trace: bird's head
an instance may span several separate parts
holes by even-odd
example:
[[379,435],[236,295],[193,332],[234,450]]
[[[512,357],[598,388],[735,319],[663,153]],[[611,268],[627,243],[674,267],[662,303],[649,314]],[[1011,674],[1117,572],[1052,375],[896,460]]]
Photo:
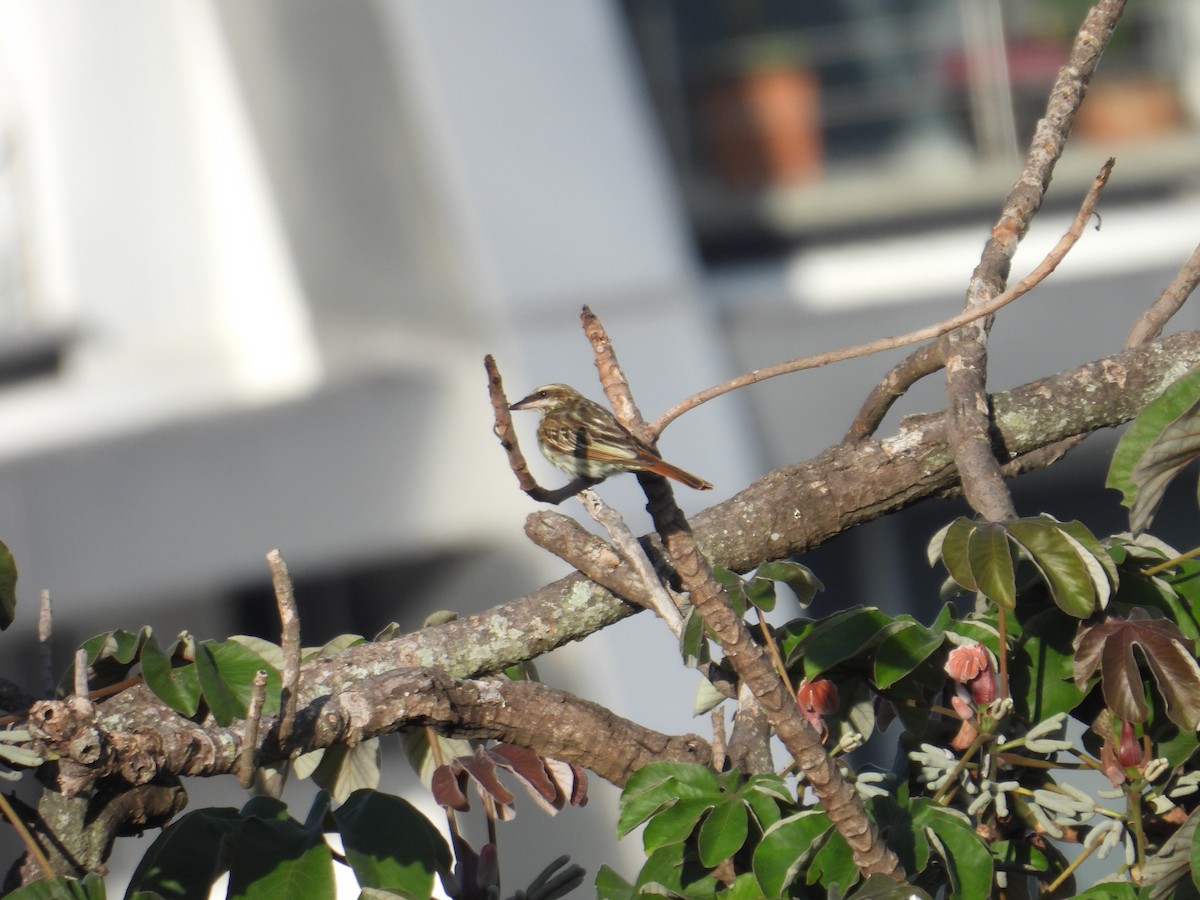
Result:
[[544,413],[578,401],[582,396],[575,389],[563,384],[550,384],[538,388],[522,399],[512,404],[510,410],[538,409]]

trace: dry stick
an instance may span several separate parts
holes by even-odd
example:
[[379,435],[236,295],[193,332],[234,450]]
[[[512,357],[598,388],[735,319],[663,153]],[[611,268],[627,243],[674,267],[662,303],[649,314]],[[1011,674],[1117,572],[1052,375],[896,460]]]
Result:
[[42,673],[42,690],[44,698],[54,698],[56,689],[56,682],[54,671],[52,648],[53,612],[50,594],[47,589],[42,589],[39,598],[39,611],[37,628],[39,652]]
[[88,665],[87,660],[87,651],[81,648],[76,651],[74,659],[74,695],[81,698],[87,698],[89,694],[87,670]]
[[[860,410],[843,441],[850,442],[864,439],[873,434],[894,402],[918,380],[946,366],[946,349],[943,342],[935,342],[919,348],[894,367],[872,391]],[[1084,198],[1071,226],[1042,262],[1022,280],[987,304],[983,304],[964,314],[974,316],[973,322],[981,310],[994,311],[1002,301],[1008,302],[1027,293],[1054,271],[1081,236],[1088,222],[1095,213],[1095,207],[1111,173],[1115,160],[1110,158],[1101,169]]]
[[713,737],[711,742],[712,766],[715,771],[719,772],[725,770],[727,741],[723,703],[711,711],[710,715]]
[[1173,280],[1152,305],[1144,311],[1135,324],[1125,343],[1126,349],[1154,340],[1161,332],[1166,323],[1181,307],[1200,282],[1200,246],[1198,246],[1178,272]]
[[666,590],[637,539],[617,512],[606,505],[594,491],[586,489],[579,494],[579,498],[586,511],[600,524],[604,527],[628,563],[636,570],[649,592],[649,597],[652,607],[664,621],[678,640],[683,636],[683,618],[674,601]]
[[266,558],[271,571],[274,590],[281,623],[281,645],[283,660],[281,699],[281,714],[279,723],[278,740],[281,745],[286,743],[293,732],[297,708],[297,697],[301,656],[300,635],[300,622],[294,595],[294,588],[285,562],[279,550],[273,549],[267,553]]
[[1110,158],[1101,169],[1084,199],[1072,224],[1045,258],[1024,278],[1006,291],[985,303],[940,322],[897,336],[878,339],[868,342],[799,358],[746,373],[693,395],[672,407],[646,428],[652,437],[659,435],[665,427],[681,415],[710,400],[735,390],[778,376],[820,367],[901,347],[943,336],[957,328],[992,314],[1029,292],[1055,270],[1081,236],[1091,216],[1116,161]]
[[593,486],[596,482],[585,479],[576,479],[562,488],[550,490],[541,487],[533,477],[518,444],[512,424],[508,401],[504,391],[500,373],[493,357],[489,354],[483,359],[489,378],[489,392],[494,414],[494,432],[506,452],[510,466],[517,478],[520,488],[535,501],[558,504],[585,488]]
[[256,761],[259,730],[265,698],[265,692],[268,676],[266,669],[258,669],[253,680],[237,768],[238,783],[246,790],[252,786],[256,769]]
[[843,444],[849,444],[864,440],[874,434],[893,405],[903,395],[919,380],[943,368],[945,363],[941,342],[934,341],[918,348],[894,366],[872,390],[864,402],[843,439]]
[[[866,875],[882,873],[901,880],[904,874],[897,857],[885,846],[860,797],[842,775],[816,733],[800,713],[795,702],[743,620],[735,614],[723,589],[713,578],[710,564],[697,548],[689,526],[675,502],[667,480],[651,473],[637,473],[655,526],[698,613],[716,637],[736,673],[752,691],[774,729],[799,766],[835,827],[852,849],[855,864]],[[607,335],[598,319],[585,307],[582,318],[606,392],[615,409],[634,406],[627,385]],[[621,421],[626,428],[636,427],[634,422]]]

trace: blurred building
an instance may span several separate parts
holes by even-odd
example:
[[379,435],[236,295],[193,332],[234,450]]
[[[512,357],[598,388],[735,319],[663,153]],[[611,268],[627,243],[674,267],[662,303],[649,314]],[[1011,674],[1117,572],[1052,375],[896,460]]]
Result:
[[[398,622],[407,629],[441,606],[470,613],[521,595],[564,570],[524,540],[520,525],[534,506],[518,492],[493,436],[481,357],[495,353],[513,396],[547,381],[567,381],[600,396],[577,312],[586,302],[603,318],[647,414],[742,370],[909,329],[952,315],[1086,4],[1061,0],[831,0],[815,3],[655,0],[503,3],[283,0],[121,0],[97,6],[54,0],[0,0],[0,536],[17,554],[22,608],[0,655],[0,674],[36,684],[31,638],[38,589],[53,593],[59,660],[96,631],[153,625],[165,645],[184,627],[202,637],[276,632],[264,552],[279,546],[296,577],[306,643]],[[1118,156],[1099,234],[1090,233],[1049,282],[998,319],[991,357],[994,386],[1004,388],[1111,352],[1197,242],[1200,141],[1200,11],[1187,0],[1133,3],[1084,106],[1049,199],[1013,272],[1027,270],[1058,237],[1104,158]],[[682,494],[691,511],[731,494],[771,467],[809,457],[840,438],[864,395],[900,354],[772,381],[701,407],[666,431],[664,454],[717,484],[715,495]],[[550,679],[664,730],[704,729],[688,717],[694,678],[678,671],[671,640],[638,621],[550,656]],[[918,524],[878,523],[813,555],[834,603],[910,604],[925,573],[910,568],[942,513],[919,512]],[[1120,517],[1115,503],[1094,509],[1104,453],[1084,449],[1071,480],[1032,481],[1021,510]],[[513,888],[560,851],[588,865],[620,861],[602,824],[568,811],[554,824],[545,859],[513,860]],[[603,491],[643,531],[648,525],[633,486],[616,481]],[[942,405],[934,378],[905,398],[904,412]],[[662,679],[660,697],[646,697],[645,678]]]

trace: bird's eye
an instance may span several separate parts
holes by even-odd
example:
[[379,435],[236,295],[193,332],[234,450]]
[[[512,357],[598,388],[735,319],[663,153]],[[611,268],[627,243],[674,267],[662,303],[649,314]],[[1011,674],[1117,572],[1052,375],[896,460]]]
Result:
[[538,396],[543,399],[547,397],[548,396],[548,392],[544,390],[538,392]]

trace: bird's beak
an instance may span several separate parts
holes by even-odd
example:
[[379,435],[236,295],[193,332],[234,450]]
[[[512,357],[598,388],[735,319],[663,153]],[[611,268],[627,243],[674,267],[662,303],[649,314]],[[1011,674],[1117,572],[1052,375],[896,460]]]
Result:
[[535,396],[530,395],[508,406],[510,411],[533,408],[535,403]]

